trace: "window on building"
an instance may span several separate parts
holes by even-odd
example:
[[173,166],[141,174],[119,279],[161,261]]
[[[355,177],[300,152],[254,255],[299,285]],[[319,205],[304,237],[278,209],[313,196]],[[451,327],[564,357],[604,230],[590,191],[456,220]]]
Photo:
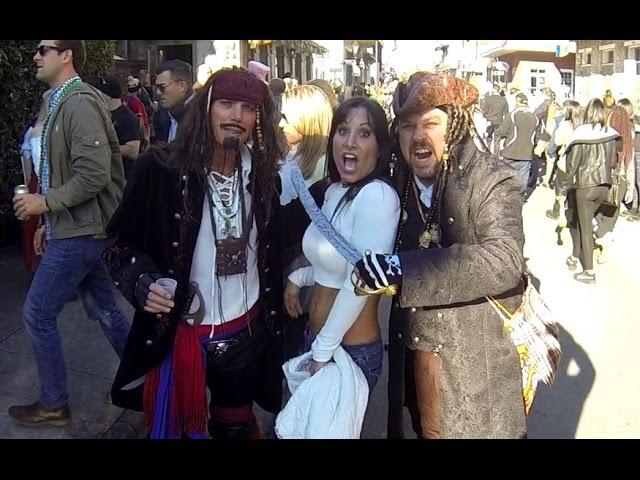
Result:
[[306,71],[307,81],[308,81],[314,78],[313,75],[313,69],[312,71],[313,63],[313,58],[311,54],[307,54],[306,65]]
[[259,48],[259,61],[264,64],[269,65],[269,51],[271,47],[267,44],[268,45],[260,45]]
[[505,71],[496,70],[492,70],[491,73],[491,83],[494,84],[504,85],[506,83],[505,80],[506,79],[505,75]]
[[118,40],[116,44],[115,53],[115,54],[123,59],[128,59],[128,40]]
[[591,64],[592,56],[590,52],[585,52],[581,54],[580,75],[583,76],[589,76],[591,73]]
[[613,73],[614,52],[612,48],[611,50],[603,50],[602,52],[601,73],[604,75],[612,75]]
[[561,92],[564,96],[564,98],[572,98],[573,87],[574,79],[573,81],[574,73],[572,70],[568,70],[560,69],[561,81]]
[[636,64],[636,73],[640,75],[640,46],[636,46],[632,47],[628,47],[628,53],[627,58],[630,59],[635,60]]
[[277,74],[278,78],[282,78],[286,72],[284,51],[284,47],[278,46],[276,49],[276,60]]
[[530,82],[530,91],[532,95],[538,95],[545,86],[546,80],[546,70],[542,69],[531,69]]
[[302,65],[302,57],[301,53],[297,53],[296,55],[295,53],[295,62],[294,77],[298,80],[299,84],[301,84],[307,81],[309,79],[304,78],[303,74]]

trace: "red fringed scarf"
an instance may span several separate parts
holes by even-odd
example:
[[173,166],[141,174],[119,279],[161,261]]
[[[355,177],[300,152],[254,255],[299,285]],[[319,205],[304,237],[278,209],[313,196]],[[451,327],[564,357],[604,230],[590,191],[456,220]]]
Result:
[[[175,333],[172,361],[172,373],[173,387],[171,391],[170,405],[171,411],[170,417],[173,421],[171,425],[172,433],[178,435],[181,426],[179,420],[182,419],[182,430],[186,432],[206,433],[207,423],[206,377],[205,361],[199,337],[209,334],[211,330],[211,325],[192,327],[180,322]],[[160,373],[161,363],[147,374],[144,390],[144,416],[146,425],[151,426],[154,418]]]
[[[170,403],[172,424],[170,426],[173,435],[180,435],[180,429],[185,432],[206,434],[208,417],[206,393],[206,358],[201,345],[200,338],[211,334],[212,325],[201,325],[196,328],[180,322],[175,333],[172,360],[172,377],[173,385],[170,396]],[[143,397],[144,419],[148,427],[152,426],[155,413],[160,374],[162,363],[152,369],[146,376]],[[224,331],[230,332],[242,328],[259,312],[260,302],[256,302],[244,315],[228,322],[224,322]],[[214,331],[215,336],[219,327],[215,326]]]

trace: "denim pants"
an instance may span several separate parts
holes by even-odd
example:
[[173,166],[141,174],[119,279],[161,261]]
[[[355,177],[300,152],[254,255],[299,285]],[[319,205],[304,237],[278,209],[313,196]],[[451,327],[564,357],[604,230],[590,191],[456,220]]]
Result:
[[532,165],[532,161],[526,161],[514,160],[507,158],[502,159],[510,166],[517,171],[522,180],[525,189],[528,184],[529,179]]
[[[363,372],[369,387],[369,397],[371,397],[372,392],[379,379],[382,370],[383,348],[382,340],[378,339],[370,343],[355,345],[341,345],[344,349]],[[305,332],[305,353],[311,349],[311,345],[315,339],[315,335],[310,330],[308,326]]]
[[53,239],[49,241],[26,297],[23,312],[25,323],[33,345],[41,389],[40,401],[47,407],[53,408],[65,405],[68,400],[66,368],[57,321],[57,317],[73,294],[77,291],[87,315],[92,320],[98,321],[109,342],[117,354],[121,359],[131,323],[117,304],[114,293],[114,287],[101,256],[102,252],[110,243],[111,239],[94,239],[90,235],[66,239]]

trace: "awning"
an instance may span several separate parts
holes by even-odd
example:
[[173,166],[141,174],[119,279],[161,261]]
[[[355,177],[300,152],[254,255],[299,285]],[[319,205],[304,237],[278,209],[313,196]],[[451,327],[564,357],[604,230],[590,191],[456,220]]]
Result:
[[273,40],[247,40],[250,49],[256,49],[258,46],[265,45],[269,44],[273,42]]
[[315,54],[324,54],[329,52],[325,47],[314,41],[310,40],[279,40],[282,46],[288,49],[293,49],[296,53]]
[[567,40],[504,40],[494,42],[479,54],[484,57],[496,57],[520,51],[554,53],[559,49],[561,53],[560,57],[571,53],[575,53],[575,42]]

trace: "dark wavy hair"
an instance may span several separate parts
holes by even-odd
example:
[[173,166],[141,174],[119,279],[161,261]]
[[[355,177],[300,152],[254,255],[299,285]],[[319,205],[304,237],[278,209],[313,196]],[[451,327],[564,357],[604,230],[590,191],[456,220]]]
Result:
[[[182,171],[194,176],[202,183],[206,183],[206,177],[211,168],[215,142],[209,115],[207,101],[209,89],[221,75],[234,69],[247,70],[243,68],[236,67],[232,69],[226,68],[214,72],[189,104],[188,110],[180,124],[179,131],[175,142],[171,144],[171,163]],[[252,167],[251,178],[260,192],[265,204],[266,219],[270,219],[272,195],[276,195],[277,163],[281,156],[276,140],[275,107],[267,85],[261,83],[263,102],[258,108],[260,113],[260,122],[264,147],[264,151],[260,151],[257,146],[258,135],[255,127],[252,133],[254,144],[252,150]]]
[[340,182],[341,178],[338,171],[333,154],[333,140],[339,125],[345,121],[350,111],[357,108],[364,108],[367,113],[369,122],[372,125],[378,148],[379,154],[375,167],[366,177],[350,185],[346,193],[336,206],[332,218],[337,214],[339,210],[351,202],[365,185],[376,179],[382,180],[391,185],[388,177],[389,163],[392,151],[392,144],[388,128],[386,113],[378,103],[368,97],[358,96],[349,99],[340,104],[333,116],[329,134],[326,155],[329,178],[331,182]]

